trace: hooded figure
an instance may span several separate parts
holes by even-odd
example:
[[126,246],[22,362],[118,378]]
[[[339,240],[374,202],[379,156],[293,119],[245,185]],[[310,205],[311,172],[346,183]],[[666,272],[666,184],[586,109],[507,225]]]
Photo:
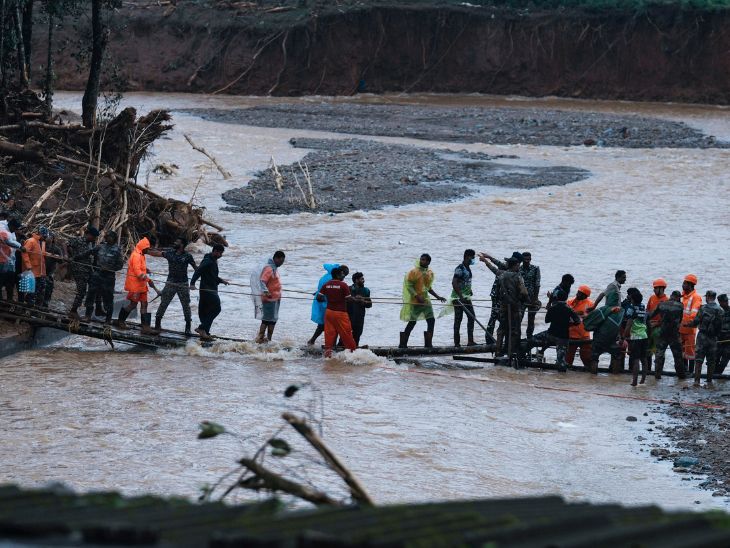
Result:
[[[147,273],[145,250],[149,249],[151,245],[148,239],[144,236],[136,245],[128,261],[128,269],[125,281],[124,289],[131,294],[146,294],[148,291],[148,285],[149,277]],[[132,298],[128,294],[128,300],[140,302],[140,299],[133,295]]]
[[146,253],[151,247],[151,242],[147,237],[143,237],[136,245],[128,261],[128,268],[125,280],[124,289],[128,292],[127,297],[129,304],[121,309],[116,324],[118,328],[127,329],[125,319],[140,303],[141,333],[152,335],[159,334],[151,326],[151,314],[147,313],[148,297],[148,286],[156,290],[154,283],[148,275],[146,260]]
[[[324,325],[325,321],[324,318],[327,305],[327,301],[319,301],[314,297],[311,310],[311,320],[318,325]],[[321,289],[328,281],[332,280],[332,269],[341,267],[339,263],[328,263],[322,265],[326,272],[320,279],[318,283],[317,292],[315,292],[315,296],[319,293]]]
[[[429,292],[432,288],[435,276],[430,267],[421,267],[420,259],[415,262],[415,267],[406,274],[403,283],[403,303],[400,315],[401,320],[407,322],[432,319],[434,315]],[[424,300],[420,303],[416,298],[417,294]]]

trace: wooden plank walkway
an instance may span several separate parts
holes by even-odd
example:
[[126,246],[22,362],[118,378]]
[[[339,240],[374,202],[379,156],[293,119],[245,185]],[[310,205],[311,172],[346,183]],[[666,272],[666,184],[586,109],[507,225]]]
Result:
[[654,506],[624,508],[616,504],[568,503],[556,496],[395,505],[364,508],[351,507],[288,511],[275,499],[235,506],[218,503],[194,504],[182,499],[167,499],[151,496],[125,498],[117,493],[104,492],[79,495],[63,489],[25,490],[12,485],[0,487],[0,543],[12,545],[95,546],[105,545],[245,547],[293,548],[375,546],[402,547],[493,546],[516,548],[558,546],[585,547],[629,547],[658,548],[693,546],[730,546],[730,516],[723,512],[665,512]]
[[[454,354],[453,359],[457,361],[480,363],[488,363],[497,366],[513,367],[506,358],[490,358],[486,357],[462,355],[462,354]],[[522,366],[528,368],[546,370],[559,371],[560,369],[556,363],[551,363],[539,361],[531,361],[527,362],[523,362]],[[590,371],[582,366],[571,365],[567,367],[567,371],[590,373]],[[662,373],[662,377],[677,377],[677,372],[665,369]],[[598,373],[616,373],[607,367],[598,367]],[[722,375],[714,375],[712,379],[730,379],[730,374],[724,374]],[[632,374],[631,370],[627,368],[617,372],[616,374]],[[654,373],[650,372],[646,378],[653,377]],[[700,378],[706,379],[707,375],[703,373]],[[691,375],[685,378],[690,379]]]
[[[112,326],[106,326],[98,321],[82,322],[70,320],[67,315],[50,309],[33,308],[14,302],[0,300],[0,318],[12,322],[23,322],[35,327],[42,327],[66,331],[70,334],[83,336],[105,341],[113,346],[115,342],[120,342],[137,345],[153,349],[183,347],[187,344],[190,338],[181,333],[166,331],[159,335],[149,335],[141,333],[141,325],[128,322],[129,330],[122,330]],[[194,338],[199,338],[196,334]]]

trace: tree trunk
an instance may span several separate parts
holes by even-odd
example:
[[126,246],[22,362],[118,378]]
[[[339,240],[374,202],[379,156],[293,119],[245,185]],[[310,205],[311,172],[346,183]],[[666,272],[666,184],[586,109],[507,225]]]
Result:
[[28,88],[29,84],[26,63],[26,58],[23,40],[22,25],[22,19],[20,9],[20,0],[16,0],[13,11],[14,29],[17,45],[17,50],[19,77],[19,82],[22,88]]
[[5,50],[4,46],[5,44],[6,12],[6,0],[0,0],[0,89],[3,93],[3,97],[6,82],[5,77],[6,77],[5,64]]
[[0,0],[0,124],[5,124],[7,121],[7,79],[5,49],[7,14],[7,4],[6,0]]
[[22,36],[24,51],[26,71],[29,82],[31,79],[31,55],[32,43],[33,21],[33,16],[34,0],[25,0],[22,16]]
[[82,122],[85,127],[93,127],[96,122],[96,117],[97,103],[99,91],[103,56],[104,51],[108,37],[108,30],[103,26],[102,19],[102,0],[92,0],[92,50],[88,81],[85,90],[82,101]]
[[50,118],[52,114],[53,100],[53,82],[54,78],[53,69],[53,31],[55,20],[53,13],[49,13],[47,45],[47,60],[45,80],[45,101],[48,117]]

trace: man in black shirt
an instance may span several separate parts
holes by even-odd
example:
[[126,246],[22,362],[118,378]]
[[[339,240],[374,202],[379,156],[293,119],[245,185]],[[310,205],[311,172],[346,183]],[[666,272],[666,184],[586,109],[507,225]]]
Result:
[[549,299],[547,307],[549,307],[556,302],[566,302],[569,296],[572,286],[575,281],[573,276],[570,274],[564,274],[559,285],[555,287],[552,291],[547,294]]
[[198,312],[200,321],[199,327],[195,330],[200,336],[201,340],[212,340],[210,330],[212,323],[221,311],[221,305],[218,293],[218,284],[228,285],[228,281],[221,279],[218,275],[219,271],[217,261],[222,255],[225,249],[223,245],[219,244],[215,244],[211,253],[206,254],[190,280],[190,289],[195,289],[195,284],[199,277],[201,281]]
[[541,346],[545,347],[555,345],[557,353],[557,364],[560,371],[567,371],[566,353],[569,340],[569,327],[581,323],[580,319],[573,309],[568,306],[562,292],[553,292],[553,303],[547,310],[545,318],[545,322],[550,324],[548,330],[537,334],[533,338],[528,341],[529,347]]
[[161,294],[161,302],[156,312],[155,325],[155,330],[161,331],[161,322],[166,310],[173,298],[177,295],[182,306],[185,322],[185,335],[191,335],[191,321],[190,297],[187,270],[189,264],[195,270],[197,266],[191,254],[185,251],[187,243],[183,238],[177,238],[174,243],[173,249],[162,251],[161,256],[167,259],[169,267],[167,280]]

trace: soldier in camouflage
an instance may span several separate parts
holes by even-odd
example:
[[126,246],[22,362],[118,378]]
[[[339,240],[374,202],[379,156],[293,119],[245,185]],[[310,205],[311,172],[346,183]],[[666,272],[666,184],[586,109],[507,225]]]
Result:
[[684,323],[683,327],[698,327],[695,355],[694,385],[699,387],[703,360],[707,358],[707,378],[706,385],[711,385],[714,371],[717,361],[717,340],[722,328],[722,323],[724,312],[716,301],[716,292],[709,290],[705,294],[706,304],[701,306],[696,316],[692,321]]
[[[519,368],[519,361],[523,358],[520,346],[521,338],[521,314],[522,306],[529,301],[529,295],[519,271],[519,267],[522,261],[521,255],[516,251],[512,257],[506,258],[504,264],[489,255],[482,252],[479,256],[481,261],[499,278],[500,286],[500,300],[501,304],[500,317],[500,326],[498,332],[498,343],[497,354],[501,353],[499,341],[506,336],[508,353],[510,359],[516,358],[515,366]],[[507,268],[500,268],[503,264]]]
[[83,260],[90,257],[94,257],[94,267],[88,283],[88,292],[86,296],[84,321],[89,321],[93,312],[95,300],[101,298],[105,311],[105,323],[110,326],[114,307],[115,273],[123,267],[124,263],[121,250],[117,243],[118,237],[115,231],[109,230],[105,235],[103,243],[75,257],[74,260]]
[[73,259],[70,268],[71,273],[76,285],[76,294],[73,303],[69,312],[69,317],[79,320],[78,309],[83,302],[87,291],[88,284],[92,273],[92,257],[88,252],[92,250],[99,233],[98,229],[90,225],[86,229],[83,236],[70,239],[67,244],[69,257],[85,257],[82,259]]
[[536,315],[540,307],[539,295],[541,284],[541,274],[539,266],[532,264],[531,261],[532,257],[530,252],[522,252],[523,261],[521,266],[519,272],[522,277],[529,296],[528,303],[522,307],[521,315],[524,319],[525,312],[527,311],[528,320],[526,331],[526,338],[531,338],[534,332],[535,322]]
[[680,380],[686,377],[686,372],[679,333],[679,326],[682,320],[683,312],[683,306],[681,302],[681,291],[674,290],[669,299],[660,303],[649,315],[649,319],[661,314],[661,320],[656,341],[655,364],[655,378],[660,380],[664,367],[667,348],[671,350],[674,361],[674,367]]
[[720,335],[718,337],[718,365],[716,371],[718,376],[723,374],[728,362],[730,362],[730,307],[727,294],[722,294],[718,296],[719,304],[723,311],[723,317]]

